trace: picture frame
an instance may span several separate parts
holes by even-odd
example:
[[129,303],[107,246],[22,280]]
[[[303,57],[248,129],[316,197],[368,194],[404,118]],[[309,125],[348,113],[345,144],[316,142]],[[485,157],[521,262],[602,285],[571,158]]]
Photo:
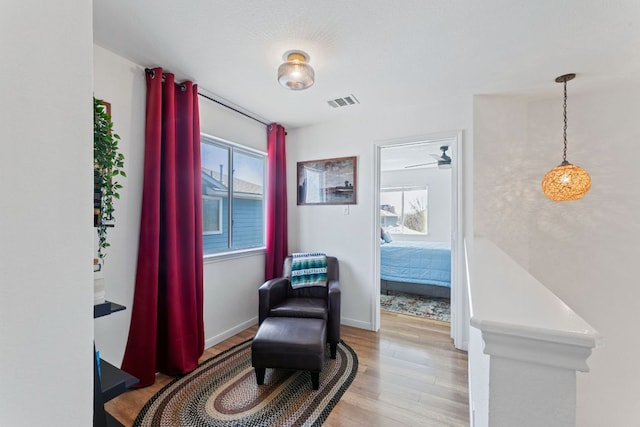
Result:
[[357,204],[357,156],[307,161],[297,163],[297,205],[336,205]]

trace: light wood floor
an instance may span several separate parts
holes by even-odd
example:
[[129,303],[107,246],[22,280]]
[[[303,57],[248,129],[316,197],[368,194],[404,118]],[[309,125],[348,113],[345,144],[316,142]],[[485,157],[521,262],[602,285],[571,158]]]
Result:
[[[393,426],[469,426],[467,364],[467,354],[454,348],[450,337],[448,324],[393,313],[382,310],[381,315],[381,331],[377,333],[342,325],[341,338],[356,351],[359,361],[359,368],[355,379],[324,423],[326,427]],[[130,427],[138,413],[147,400],[173,378],[159,374],[155,385],[142,389],[129,391],[107,403],[105,408],[124,425]],[[254,336],[258,327],[254,326],[205,351],[201,362]]]

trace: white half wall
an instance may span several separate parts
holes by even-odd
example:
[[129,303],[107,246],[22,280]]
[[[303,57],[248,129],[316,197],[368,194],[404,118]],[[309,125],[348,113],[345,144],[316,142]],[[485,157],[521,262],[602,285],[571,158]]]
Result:
[[[146,94],[144,71],[145,66],[134,63],[94,44],[95,96],[111,103],[115,130],[121,137],[121,146],[125,155],[125,169],[128,177],[123,180],[124,187],[115,208],[116,226],[108,231],[111,244],[105,264],[106,292],[107,299],[125,305],[127,310],[97,319],[95,323],[96,346],[104,359],[118,366],[121,364],[128,335],[135,283],[143,175],[144,151],[144,129]],[[204,261],[204,316],[206,345],[210,346],[256,323],[258,310],[257,289],[264,281],[264,253],[259,251],[227,258],[213,257]],[[201,132],[266,152],[266,126],[200,97],[200,122]],[[170,65],[161,65],[167,72],[171,72]],[[177,74],[177,81],[183,77]]]
[[92,188],[92,2],[29,2],[11,0],[3,2],[0,17],[0,51],[2,58],[2,76],[0,89],[0,238],[0,426],[34,426],[57,425],[84,427],[91,425],[93,417],[93,361],[91,192]]

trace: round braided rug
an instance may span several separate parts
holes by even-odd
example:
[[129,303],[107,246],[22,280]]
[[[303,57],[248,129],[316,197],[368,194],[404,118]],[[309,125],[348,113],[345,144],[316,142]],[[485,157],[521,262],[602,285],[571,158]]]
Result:
[[264,385],[258,387],[251,363],[251,340],[248,340],[202,363],[192,372],[171,382],[152,397],[144,406],[134,422],[134,427],[171,427],[184,426],[195,427],[268,426],[320,426],[353,380],[357,372],[358,360],[354,351],[343,340],[338,345],[336,359],[330,359],[328,353],[324,368],[320,375],[320,388],[313,391],[309,372],[274,369],[266,369]]

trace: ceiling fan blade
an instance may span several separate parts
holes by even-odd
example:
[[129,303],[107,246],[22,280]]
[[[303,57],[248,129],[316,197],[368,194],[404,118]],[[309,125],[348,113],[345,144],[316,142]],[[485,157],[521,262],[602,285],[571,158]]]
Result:
[[423,163],[410,165],[405,166],[405,168],[415,168],[424,166],[433,165],[437,163],[438,162],[431,162],[427,163]]
[[439,161],[443,160],[442,155],[434,154],[430,154],[435,160]]

